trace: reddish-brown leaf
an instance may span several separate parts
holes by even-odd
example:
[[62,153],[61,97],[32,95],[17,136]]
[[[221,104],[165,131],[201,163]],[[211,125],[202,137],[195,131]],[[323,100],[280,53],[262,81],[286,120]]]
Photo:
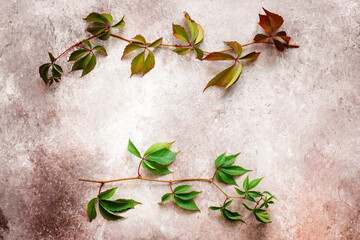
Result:
[[254,38],[253,40],[258,43],[261,43],[266,42],[270,39],[269,38],[267,35],[261,34],[257,34]]
[[228,60],[235,60],[235,59],[232,55],[224,53],[218,52],[213,52],[209,54],[204,58],[202,59],[204,60],[211,61]]
[[289,44],[291,37],[287,36],[286,37],[286,33],[285,31],[281,31],[277,33],[276,32],[275,36],[280,38],[284,40],[286,43],[287,44]]
[[272,32],[272,28],[269,17],[267,15],[263,15],[259,14],[259,23],[258,23],[267,33],[271,34]]
[[281,16],[276,14],[269,11],[264,8],[263,9],[267,16],[270,21],[270,23],[272,28],[272,32],[270,33],[273,33],[279,29],[282,25],[284,21],[282,17]]
[[279,41],[280,40],[273,39],[275,45],[277,49],[278,50],[282,52],[283,50],[284,52],[284,44]]

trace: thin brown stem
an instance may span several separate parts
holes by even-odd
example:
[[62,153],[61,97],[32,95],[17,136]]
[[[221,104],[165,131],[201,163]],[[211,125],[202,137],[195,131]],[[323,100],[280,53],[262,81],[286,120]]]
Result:
[[97,183],[105,184],[106,183],[123,181],[130,180],[138,180],[156,182],[168,183],[171,184],[176,182],[195,181],[204,181],[212,183],[214,186],[220,190],[220,192],[226,196],[226,198],[237,198],[246,199],[243,197],[235,196],[231,196],[229,195],[211,179],[205,178],[186,178],[182,179],[166,180],[162,180],[146,178],[139,176],[135,177],[116,179],[104,181],[97,180],[81,179],[77,179],[80,181],[90,182]]
[[261,193],[261,198],[257,201],[255,206],[254,208],[255,210],[263,198],[263,196]]

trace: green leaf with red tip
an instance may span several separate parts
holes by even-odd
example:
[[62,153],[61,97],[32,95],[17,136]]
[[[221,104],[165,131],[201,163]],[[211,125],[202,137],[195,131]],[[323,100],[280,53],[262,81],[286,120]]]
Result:
[[210,61],[214,61],[231,60],[236,60],[234,59],[236,58],[231,55],[226,53],[218,52],[213,52],[209,54],[204,58],[203,59],[203,60]]

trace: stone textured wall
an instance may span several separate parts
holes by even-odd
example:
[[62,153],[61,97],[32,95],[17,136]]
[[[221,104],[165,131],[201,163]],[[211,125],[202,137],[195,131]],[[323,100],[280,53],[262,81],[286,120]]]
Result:
[[[33,1],[0,1],[0,181],[0,239],[357,239],[360,232],[359,210],[360,206],[359,162],[360,154],[360,67],[360,5],[358,0],[286,1],[133,1],[59,0]],[[217,87],[201,92],[208,81],[227,64],[195,61],[192,56],[181,56],[164,49],[156,50],[156,68],[144,77],[130,76],[130,58],[121,62],[120,58],[126,43],[115,39],[104,43],[110,56],[98,59],[98,65],[93,72],[80,79],[80,73],[65,74],[61,83],[50,88],[45,86],[38,75],[38,67],[48,59],[47,52],[52,52],[56,55],[72,44],[84,38],[86,25],[82,18],[92,11],[109,12],[117,18],[125,15],[126,26],[118,33],[129,38],[141,33],[150,41],[162,36],[167,43],[173,42],[171,23],[183,23],[183,11],[187,11],[205,30],[204,50],[220,50],[225,48],[223,41],[235,40],[244,43],[249,42],[261,29],[257,24],[261,6],[280,14],[286,19],[283,27],[301,48],[280,53],[268,46],[248,46],[247,51],[258,50],[262,52],[256,63],[245,66],[241,79],[226,93]],[[204,192],[196,198],[201,212],[190,214],[170,204],[161,207],[156,203],[168,189],[166,185],[133,181],[119,184],[107,184],[106,187],[120,186],[115,196],[133,198],[144,203],[124,215],[128,218],[114,223],[98,218],[89,224],[86,211],[86,202],[98,192],[98,185],[80,182],[76,178],[109,179],[135,175],[138,162],[126,150],[129,137],[143,150],[153,142],[177,140],[173,148],[182,151],[171,168],[175,173],[164,178],[199,176],[211,177],[214,158],[225,151],[231,153],[242,152],[237,161],[243,167],[253,169],[252,177],[265,177],[259,189],[275,193],[278,199],[270,211],[273,222],[267,225],[258,223],[244,211],[246,224],[235,224],[226,222],[206,207],[224,200],[222,194],[207,183],[193,183]],[[71,69],[65,58],[60,61],[67,72]],[[233,207],[242,207],[239,200]]]

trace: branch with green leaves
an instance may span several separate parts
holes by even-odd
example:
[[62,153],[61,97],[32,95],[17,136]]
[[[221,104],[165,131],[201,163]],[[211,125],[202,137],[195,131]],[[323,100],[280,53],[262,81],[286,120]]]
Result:
[[[72,49],[80,49],[73,51],[68,60],[74,62],[73,66],[71,71],[75,71],[82,70],[81,78],[95,68],[97,54],[102,54],[107,55],[104,46],[98,45],[92,48],[90,40],[96,38],[105,41],[111,37],[125,41],[129,43],[125,48],[121,59],[134,51],[141,51],[132,59],[131,66],[131,73],[130,77],[136,74],[140,74],[145,75],[155,67],[155,57],[153,50],[159,47],[173,47],[172,51],[180,55],[185,55],[194,51],[195,58],[201,61],[234,61],[233,65],[222,71],[209,81],[204,90],[212,86],[225,86],[225,90],[233,85],[239,78],[244,67],[240,60],[255,61],[261,52],[251,52],[242,56],[242,48],[250,45],[263,43],[274,45],[278,51],[284,51],[285,48],[296,48],[300,45],[290,44],[291,37],[287,36],[286,31],[278,31],[284,21],[282,17],[265,9],[265,15],[259,14],[259,25],[265,30],[265,34],[257,34],[251,43],[241,44],[235,41],[230,41],[224,42],[231,47],[220,51],[212,52],[203,50],[199,47],[203,43],[204,37],[204,30],[200,25],[190,18],[189,14],[185,12],[186,27],[176,24],[172,24],[173,35],[176,39],[181,41],[181,44],[166,44],[162,42],[162,37],[152,42],[147,42],[144,36],[140,34],[136,35],[132,40],[113,33],[114,30],[119,29],[125,26],[124,16],[117,23],[113,23],[113,18],[110,14],[90,13],[84,20],[91,24],[86,30],[93,35],[71,46],[56,58],[49,52],[50,62],[40,66],[39,73],[45,84],[50,85],[61,80],[63,69],[57,62],[59,58]],[[235,56],[223,52],[235,52]]]
[[[163,194],[159,203],[162,205],[167,201],[171,199],[179,207],[191,211],[200,211],[194,200],[202,191],[190,191],[193,185],[179,185],[173,188],[173,185],[181,182],[195,182],[202,181],[212,183],[225,197],[224,203],[219,206],[210,206],[209,209],[214,211],[219,210],[223,218],[230,221],[239,221],[244,222],[239,212],[232,210],[228,208],[233,201],[232,199],[238,199],[242,200],[243,207],[254,215],[257,221],[265,223],[270,223],[270,216],[267,212],[269,205],[274,203],[275,196],[267,191],[260,192],[254,190],[263,178],[260,178],[250,181],[248,176],[244,179],[241,190],[235,179],[251,171],[240,166],[234,165],[236,159],[240,153],[230,155],[222,154],[215,159],[215,170],[214,175],[210,178],[187,178],[168,180],[146,178],[141,175],[141,167],[146,170],[151,174],[160,175],[164,175],[172,173],[168,168],[174,161],[178,153],[170,150],[173,142],[167,143],[158,143],[151,145],[142,155],[140,152],[129,139],[128,147],[128,151],[140,160],[138,165],[137,176],[110,180],[103,180],[77,179],[85,182],[100,183],[99,195],[88,202],[88,214],[91,222],[97,216],[96,203],[98,203],[98,208],[101,215],[108,220],[116,220],[124,218],[118,214],[134,208],[137,205],[141,203],[132,199],[125,199],[109,200],[115,193],[118,188],[112,188],[102,192],[102,187],[107,183],[133,180],[137,180],[162,183],[168,184],[170,192]],[[229,195],[221,188],[220,184],[231,185],[236,185],[235,190],[238,195]]]

